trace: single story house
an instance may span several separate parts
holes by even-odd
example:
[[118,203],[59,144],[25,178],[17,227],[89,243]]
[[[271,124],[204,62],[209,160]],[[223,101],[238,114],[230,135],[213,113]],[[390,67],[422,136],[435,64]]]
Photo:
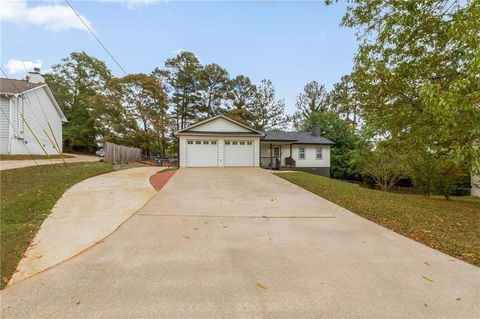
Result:
[[286,167],[292,169],[309,170],[325,176],[330,176],[330,148],[334,143],[320,135],[320,126],[316,124],[311,132],[262,132],[242,124],[222,115],[218,115],[177,131],[173,134],[179,139],[179,167],[260,167],[272,169],[278,169]]
[[[58,154],[57,149],[57,143],[62,153],[62,122],[68,122],[51,91],[37,69],[35,72],[30,72],[25,80],[17,80],[4,78],[0,78],[0,154],[8,154],[12,155],[21,154],[44,154],[43,147],[48,154]],[[41,147],[36,140],[34,136],[38,137]],[[31,133],[28,127],[29,125],[34,134]],[[21,114],[25,116],[25,121],[22,119]]]

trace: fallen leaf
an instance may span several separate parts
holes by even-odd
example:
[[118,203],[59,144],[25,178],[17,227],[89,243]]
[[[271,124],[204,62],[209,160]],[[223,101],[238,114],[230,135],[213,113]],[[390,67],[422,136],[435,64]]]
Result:
[[190,237],[188,236],[184,236],[185,239],[190,239]]
[[193,228],[193,230],[198,230],[200,228]]
[[79,301],[78,300],[76,304],[78,305],[82,302]]
[[424,305],[425,307],[429,307],[428,306],[425,302]]
[[461,297],[457,297],[456,300],[459,301],[463,298]]
[[223,228],[228,228],[228,226],[226,225],[224,225]]
[[264,289],[267,289],[266,286],[264,286],[261,282],[257,282],[257,287]]
[[429,278],[422,275],[422,279],[423,278],[428,281],[433,282],[433,280]]
[[431,266],[428,262],[424,262],[425,265],[430,266]]

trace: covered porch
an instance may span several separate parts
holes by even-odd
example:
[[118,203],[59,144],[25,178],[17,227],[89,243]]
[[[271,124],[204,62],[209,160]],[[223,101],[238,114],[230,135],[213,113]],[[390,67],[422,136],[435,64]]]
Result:
[[266,141],[260,143],[260,165],[262,168],[279,170],[282,167],[296,167],[296,162],[293,157],[293,146],[291,141]]

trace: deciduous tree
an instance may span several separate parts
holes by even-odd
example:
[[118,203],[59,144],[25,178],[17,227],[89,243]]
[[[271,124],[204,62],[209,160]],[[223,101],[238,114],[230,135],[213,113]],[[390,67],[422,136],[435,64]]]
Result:
[[426,149],[435,154],[447,154],[452,160],[465,163],[470,167],[479,166],[480,152],[478,145],[480,138],[480,63],[479,57],[480,31],[480,2],[475,0],[427,0],[405,1],[384,0],[364,1],[359,0],[350,2],[343,20],[343,25],[360,29],[358,36],[360,46],[355,61],[354,71],[352,75],[365,120],[377,129],[379,134],[397,142],[403,146],[418,149]]
[[104,62],[93,57],[84,52],[73,52],[67,57],[62,59],[60,63],[53,66],[51,71],[45,75],[45,79],[68,120],[67,124],[64,124],[63,137],[64,144],[66,149],[93,150],[97,148],[96,141],[97,129],[95,122],[93,104],[91,99],[99,93],[105,91],[107,82],[112,78],[111,73]]
[[155,144],[160,145],[162,153],[165,153],[167,133],[170,128],[168,124],[166,97],[159,82],[155,77],[142,74],[131,74],[124,77],[112,79],[108,85],[116,102],[124,108],[128,124],[135,130],[130,143],[136,146],[144,149],[148,152],[154,149]]

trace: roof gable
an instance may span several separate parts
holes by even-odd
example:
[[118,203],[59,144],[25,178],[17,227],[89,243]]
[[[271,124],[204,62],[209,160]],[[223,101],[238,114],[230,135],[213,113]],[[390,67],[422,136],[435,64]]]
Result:
[[195,124],[180,130],[175,133],[185,133],[189,132],[194,133],[226,133],[230,134],[234,133],[249,134],[257,134],[263,136],[263,133],[260,132],[227,117],[222,115],[218,115]]

